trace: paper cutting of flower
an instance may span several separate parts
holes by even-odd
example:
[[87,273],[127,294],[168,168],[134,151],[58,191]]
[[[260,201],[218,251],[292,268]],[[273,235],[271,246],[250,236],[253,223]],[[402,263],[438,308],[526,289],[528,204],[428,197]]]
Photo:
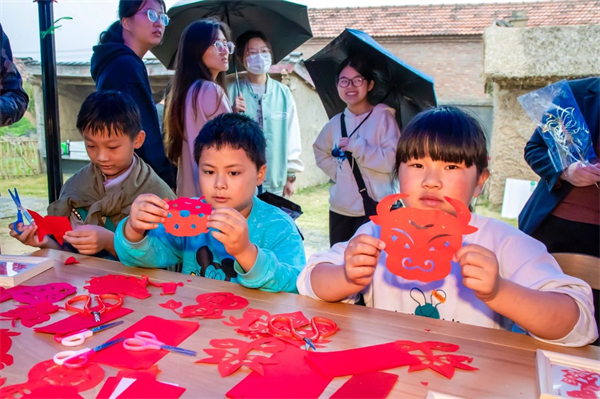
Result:
[[462,245],[462,235],[474,233],[478,229],[470,225],[471,213],[465,204],[455,199],[444,197],[456,211],[456,216],[440,210],[426,210],[414,208],[402,208],[391,210],[392,205],[398,200],[406,198],[408,194],[394,194],[384,198],[377,206],[377,215],[371,217],[374,223],[381,226],[381,239],[386,245],[385,251],[387,255],[386,266],[390,272],[408,280],[418,280],[424,282],[430,282],[443,279],[451,272],[451,258]]

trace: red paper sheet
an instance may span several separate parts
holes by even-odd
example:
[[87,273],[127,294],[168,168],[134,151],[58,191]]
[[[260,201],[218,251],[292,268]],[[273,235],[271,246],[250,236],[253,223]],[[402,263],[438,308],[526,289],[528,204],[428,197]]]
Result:
[[352,376],[347,382],[330,397],[330,399],[360,399],[364,398],[379,399],[383,399],[387,397],[391,391],[398,378],[399,375],[377,371],[375,372],[360,374]]
[[178,399],[186,390],[186,388],[175,386],[150,379],[137,379],[134,383],[125,390],[122,394],[117,397],[117,399],[137,399],[141,398],[148,399]]
[[105,382],[100,391],[96,397],[96,399],[109,399],[121,379],[121,377],[108,377]]
[[46,235],[52,235],[57,242],[61,245],[63,245],[63,237],[65,233],[72,230],[72,227],[68,217],[62,216],[48,216],[44,217],[32,210],[28,210],[38,227],[38,231],[37,232],[39,241],[42,241]]
[[3,320],[12,320],[13,327],[16,320],[20,320],[22,325],[26,327],[32,327],[37,324],[43,323],[51,319],[49,315],[58,311],[59,307],[49,302],[43,302],[30,306],[20,306],[16,308],[0,314],[0,316],[8,318]]
[[207,224],[208,220],[207,216],[211,214],[213,209],[211,205],[203,201],[204,196],[198,199],[182,197],[175,200],[168,201],[169,207],[169,212],[164,224],[166,232],[175,236],[183,237],[188,236],[196,236],[208,232]]
[[7,366],[12,365],[14,360],[12,355],[8,353],[12,345],[12,339],[11,337],[20,335],[22,333],[14,331],[11,331],[7,329],[0,329],[0,370]]
[[64,282],[52,283],[44,285],[32,286],[18,286],[7,289],[0,287],[0,303],[10,299],[13,299],[23,304],[34,305],[45,302],[50,302],[52,303],[60,301],[76,292],[76,287]]
[[133,312],[131,309],[121,307],[102,314],[100,322],[95,322],[94,317],[90,315],[78,313],[59,321],[42,327],[35,328],[34,331],[41,333],[59,334],[61,335],[94,327],[107,323]]
[[[129,338],[133,338],[135,333],[139,331],[146,331],[155,334],[157,339],[165,343],[166,345],[177,346],[185,340],[199,328],[199,324],[196,322],[168,320],[153,316],[147,316],[109,340],[117,339],[122,337]],[[157,350],[135,351],[126,350],[122,345],[114,345],[96,354],[90,359],[95,362],[110,366],[134,369],[148,369],[157,362],[169,352],[165,350]],[[172,356],[186,357],[185,355],[173,354]]]
[[89,281],[89,285],[84,287],[91,294],[101,295],[102,294],[118,294],[131,296],[140,299],[145,299],[151,296],[151,295],[146,288],[149,278],[143,275],[141,279],[134,276],[116,275],[105,275],[107,276],[94,277]]
[[64,264],[67,265],[79,264],[80,263],[77,259],[72,256],[68,258],[67,258]]
[[377,206],[377,215],[371,217],[372,221],[381,227],[381,239],[386,245],[385,251],[387,255],[386,266],[390,272],[407,280],[418,280],[424,282],[430,282],[444,279],[451,272],[451,258],[462,245],[463,235],[475,232],[477,228],[469,225],[471,214],[466,205],[460,201],[447,197],[443,198],[455,208],[456,216],[440,210],[434,209],[400,208],[392,211],[391,207],[398,200],[408,197],[408,194],[393,194],[384,198]]
[[32,389],[29,394],[25,394],[21,399],[54,399],[58,398],[63,399],[82,399],[84,398],[80,395],[75,387],[65,386],[57,386],[47,385],[45,386],[39,387]]
[[418,364],[420,363],[418,358],[408,353],[401,345],[396,342],[392,342],[384,344],[348,350],[331,352],[307,352],[307,359],[313,363],[316,368],[326,375],[333,376],[339,376],[352,375],[390,369],[403,366]]
[[307,398],[318,398],[329,384],[333,377],[323,375],[306,360],[306,351],[288,345],[284,351],[274,354],[272,358],[277,364],[264,366],[264,377],[255,371],[250,374],[228,392],[225,394],[229,398]]

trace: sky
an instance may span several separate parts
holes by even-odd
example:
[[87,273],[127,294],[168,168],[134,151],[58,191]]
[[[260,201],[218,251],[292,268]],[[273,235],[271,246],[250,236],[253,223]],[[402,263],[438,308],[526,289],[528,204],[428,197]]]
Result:
[[[64,20],[59,23],[63,26],[55,31],[55,37],[57,61],[89,61],[91,54],[91,47],[97,43],[99,34],[109,26],[116,19],[118,0],[59,0],[54,5],[54,14],[55,20],[64,16],[70,16],[74,20]],[[39,61],[39,36],[38,5],[31,0],[0,0],[0,21],[5,32],[9,37],[14,56],[21,58],[30,57]],[[506,0],[367,0],[297,0],[296,2],[312,7],[357,7],[367,5],[372,6],[420,4],[438,4],[511,2]],[[177,0],[166,0],[167,8],[175,4]]]

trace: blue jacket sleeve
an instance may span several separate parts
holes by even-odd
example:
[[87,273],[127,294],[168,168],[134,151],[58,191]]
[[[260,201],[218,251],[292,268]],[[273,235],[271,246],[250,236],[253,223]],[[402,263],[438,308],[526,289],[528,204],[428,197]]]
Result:
[[[524,156],[526,161],[535,173],[540,176],[541,180],[547,185],[548,191],[552,191],[559,179],[563,171],[556,171],[548,153],[548,147],[541,135],[539,126],[526,145],[524,152]],[[567,182],[561,182],[561,184],[570,184]]]
[[127,266],[135,266],[153,268],[164,268],[172,266],[182,261],[183,251],[185,241],[185,237],[177,237],[167,233],[162,225],[156,229],[148,231],[146,237],[139,242],[133,243],[127,240],[124,235],[124,227],[129,217],[127,217],[120,222],[115,232],[114,245],[120,261]]
[[236,261],[234,267],[238,274],[238,280],[240,284],[248,288],[257,288],[269,292],[284,292],[297,293],[296,281],[300,272],[306,263],[305,253],[301,237],[295,226],[288,222],[284,228],[283,223],[276,226],[281,228],[277,231],[278,237],[275,241],[270,243],[263,247],[257,245],[258,249],[258,254],[254,266],[246,273]]
[[22,87],[22,80],[18,70],[13,62],[12,53],[8,37],[5,35],[0,25],[1,46],[0,69],[0,126],[7,126],[17,122],[22,118],[28,106],[29,100],[28,96]]

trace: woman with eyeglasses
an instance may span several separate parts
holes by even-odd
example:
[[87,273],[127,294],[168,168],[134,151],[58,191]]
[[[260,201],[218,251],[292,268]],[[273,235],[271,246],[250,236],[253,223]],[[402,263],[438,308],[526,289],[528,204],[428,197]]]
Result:
[[345,110],[331,119],[322,130],[313,145],[316,162],[319,168],[330,177],[334,183],[330,188],[329,236],[331,245],[349,240],[360,226],[369,221],[369,216],[374,215],[377,202],[387,195],[398,192],[398,186],[392,175],[395,163],[395,154],[400,131],[395,118],[395,110],[382,103],[373,106],[369,101],[369,95],[375,84],[373,70],[363,58],[347,58],[338,68],[337,88],[339,96],[347,105]]
[[264,182],[261,189],[285,197],[291,197],[294,193],[294,183],[296,179],[296,174],[304,171],[304,163],[300,160],[301,148],[301,138],[296,106],[290,90],[287,86],[271,78],[268,73],[272,63],[272,52],[270,44],[262,32],[256,31],[248,31],[236,38],[236,57],[239,63],[243,65],[247,72],[239,81],[239,85],[235,82],[231,82],[228,86],[229,99],[233,102],[233,112],[243,112],[258,122],[264,132],[267,142],[267,170]]
[[177,183],[177,196],[182,197],[198,197],[202,195],[199,185],[198,167],[194,155],[194,142],[203,126],[210,120],[231,110],[224,86],[225,74],[229,66],[229,56],[233,53],[235,46],[229,39],[229,28],[222,22],[212,19],[203,19],[190,24],[183,33],[178,47],[174,74],[170,91],[167,98],[165,114],[166,149],[168,158],[178,166]]
[[113,90],[126,93],[134,100],[140,111],[142,122],[142,127],[146,134],[146,138],[142,146],[136,152],[171,188],[175,188],[175,168],[166,157],[158,117],[146,68],[142,59],[149,50],[160,43],[169,20],[165,12],[165,0],[120,0],[118,12],[119,19],[100,35],[99,45],[93,47],[93,55],[91,59],[91,75],[95,82],[97,90]]

